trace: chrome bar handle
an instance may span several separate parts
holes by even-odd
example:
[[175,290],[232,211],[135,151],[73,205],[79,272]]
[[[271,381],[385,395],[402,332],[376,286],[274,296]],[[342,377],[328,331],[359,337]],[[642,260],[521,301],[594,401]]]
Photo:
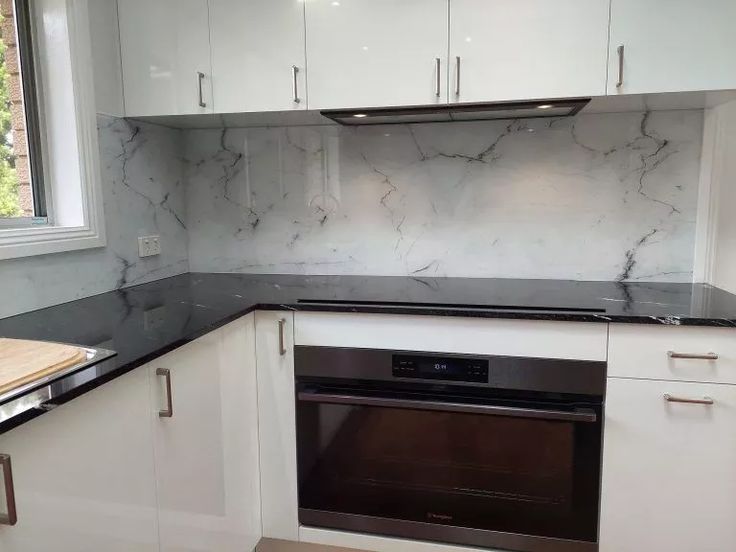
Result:
[[279,351],[280,356],[285,356],[287,352],[285,345],[285,331],[286,319],[278,319],[279,341],[278,345]]
[[12,526],[17,523],[17,514],[14,491],[14,488],[10,455],[0,454],[0,467],[2,467],[4,487],[6,502],[6,513],[0,515],[0,525],[7,525]]
[[705,397],[698,399],[686,398],[673,396],[668,394],[664,394],[665,401],[673,403],[695,404],[704,405],[714,405],[714,400],[709,397]]
[[455,95],[458,96],[460,95],[461,75],[461,57],[456,55],[456,80]]
[[165,382],[167,405],[166,409],[160,410],[158,414],[160,418],[169,418],[173,417],[173,405],[172,392],[171,377],[170,370],[165,368],[156,368],[156,376],[162,376],[165,378]]
[[293,103],[300,103],[300,100],[298,92],[298,76],[299,68],[295,65],[293,65],[292,68],[293,92]]
[[441,95],[441,60],[438,56],[435,61],[436,63],[436,90],[435,92],[438,99]]
[[683,353],[672,351],[668,351],[667,354],[669,358],[676,359],[684,359],[707,360],[711,361],[718,360],[719,356],[718,354],[712,352],[704,353]]
[[617,49],[618,59],[618,80],[616,84],[616,88],[621,88],[623,84],[624,80],[624,56],[625,50],[624,45],[619,45]]
[[205,74],[201,72],[197,72],[197,76],[198,98],[198,103],[199,107],[204,108],[208,107],[203,97],[203,88],[202,84],[205,77]]
[[570,411],[527,408],[497,405],[454,403],[439,401],[429,401],[388,397],[381,397],[337,394],[314,391],[300,391],[297,396],[298,400],[307,402],[331,404],[391,408],[431,411],[464,413],[510,417],[591,423],[595,423],[598,418],[595,411],[588,409],[578,409]]

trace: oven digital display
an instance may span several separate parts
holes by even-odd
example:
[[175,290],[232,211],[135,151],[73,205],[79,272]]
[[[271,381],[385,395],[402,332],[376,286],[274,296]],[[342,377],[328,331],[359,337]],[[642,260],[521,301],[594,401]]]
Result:
[[488,381],[488,359],[475,359],[448,357],[441,357],[410,355],[393,355],[393,373],[395,377],[482,383]]

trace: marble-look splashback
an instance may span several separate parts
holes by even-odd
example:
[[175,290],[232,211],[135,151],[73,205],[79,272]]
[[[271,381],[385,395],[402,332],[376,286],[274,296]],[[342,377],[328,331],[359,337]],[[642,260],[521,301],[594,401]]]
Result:
[[[118,288],[174,275],[188,271],[187,244],[181,152],[182,138],[180,131],[99,115],[98,119],[101,177],[107,233],[107,247],[4,261],[0,270],[0,288],[4,291],[0,305],[0,317],[80,298]],[[160,256],[144,259],[138,259],[137,236],[155,234],[161,235],[162,252]]]
[[326,274],[355,274],[624,280],[689,281],[692,276],[698,177],[702,135],[702,110],[642,113],[584,114],[576,118],[363,127],[300,127],[185,131],[190,267],[195,271]]

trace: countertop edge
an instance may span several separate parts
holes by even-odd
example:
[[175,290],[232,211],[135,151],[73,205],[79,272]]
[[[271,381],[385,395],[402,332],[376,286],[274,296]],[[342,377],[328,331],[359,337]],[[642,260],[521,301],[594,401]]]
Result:
[[[461,317],[520,320],[557,321],[588,323],[619,323],[676,326],[722,327],[736,328],[736,320],[724,319],[709,319],[671,316],[663,317],[634,315],[630,316],[572,312],[538,312],[451,308],[375,306],[341,304],[337,305],[282,304],[276,303],[256,303],[219,319],[150,353],[117,367],[113,370],[75,387],[69,391],[35,407],[13,416],[0,423],[0,435],[79,397],[199,338],[255,311],[325,312]],[[57,380],[58,382],[75,374],[71,374]]]

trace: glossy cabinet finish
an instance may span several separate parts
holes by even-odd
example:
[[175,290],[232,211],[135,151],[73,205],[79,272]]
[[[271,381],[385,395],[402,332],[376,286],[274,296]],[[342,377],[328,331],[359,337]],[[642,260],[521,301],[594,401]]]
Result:
[[612,324],[609,331],[610,349],[608,371],[608,376],[654,379],[736,384],[736,328],[710,328],[667,326],[644,326],[632,324]]
[[[736,33],[733,28],[736,17],[736,3],[732,0],[705,0],[697,2],[686,0],[612,0],[608,76],[608,94],[633,94],[701,90],[736,89]],[[619,62],[618,49],[624,45],[623,74],[619,80]]]
[[[254,549],[261,535],[255,355],[254,315],[251,314],[210,333],[151,363],[148,368],[151,385],[151,422],[153,426],[157,492],[159,507],[161,551],[237,551]],[[165,377],[161,375],[160,368],[169,369],[171,381],[171,417],[165,416],[169,401]]]
[[294,317],[292,312],[266,311],[256,313],[256,336],[259,418],[259,435],[261,462],[262,522],[264,537],[296,541],[299,537],[297,484],[295,405],[294,361]]
[[[448,0],[310,0],[305,3],[306,13],[309,109],[410,105],[446,103],[447,97]],[[438,96],[437,58],[440,59]]]
[[212,79],[210,56],[208,0],[121,0],[118,5],[124,88],[125,114],[129,116],[196,114],[212,112]]
[[[736,525],[732,522],[736,516],[736,473],[733,468],[736,463],[736,386],[609,378],[607,390],[602,488],[600,552],[638,552],[644,550],[666,550],[670,552],[717,551],[736,550]],[[666,394],[683,399],[712,399],[713,405],[668,402],[662,397]]]
[[[451,0],[450,8],[450,100],[454,102],[475,102],[600,95],[605,94],[609,0],[500,0]],[[457,61],[460,57],[460,75],[458,80]]]
[[609,329],[606,324],[556,321],[512,320],[412,315],[297,312],[295,316],[295,340],[297,345],[421,351],[441,351],[451,353],[606,361]]
[[[156,492],[149,411],[150,407],[148,378],[143,368],[123,376],[42,416],[0,436],[0,454],[11,455],[18,520],[15,526],[0,525],[0,549],[4,552],[78,552],[82,551],[131,552],[154,552],[159,551]],[[0,513],[5,513],[5,495],[0,483]]]
[[210,11],[214,107],[218,113],[305,110],[307,106],[304,12],[304,3],[293,0],[210,0]]

